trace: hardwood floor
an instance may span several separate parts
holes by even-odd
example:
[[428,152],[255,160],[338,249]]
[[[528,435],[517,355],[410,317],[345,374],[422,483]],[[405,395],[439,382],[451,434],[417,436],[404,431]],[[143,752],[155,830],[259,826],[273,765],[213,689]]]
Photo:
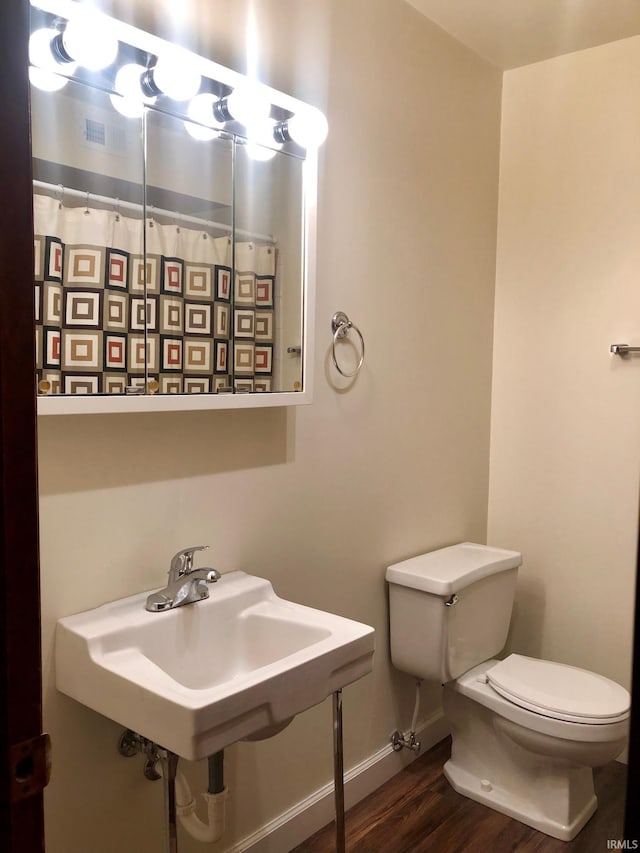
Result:
[[[599,804],[598,811],[573,842],[558,841],[456,793],[444,777],[442,768],[450,753],[450,739],[446,739],[421,757],[346,814],[347,853],[472,853],[603,853],[608,849],[606,840],[622,838],[626,776],[626,767],[616,761],[595,771],[595,786]],[[332,853],[335,849],[333,824],[329,824],[290,853]]]

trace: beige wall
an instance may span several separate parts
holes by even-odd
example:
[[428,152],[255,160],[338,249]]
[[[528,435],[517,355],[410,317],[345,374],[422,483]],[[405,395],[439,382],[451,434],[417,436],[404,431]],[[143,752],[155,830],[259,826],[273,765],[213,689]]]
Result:
[[640,290],[637,273],[640,266],[640,180],[638,92],[640,88],[640,38],[633,38],[505,73],[503,95],[488,537],[491,543],[521,550],[524,555],[511,643],[514,650],[593,669],[629,685],[637,527],[640,400],[640,359],[622,360],[608,353],[611,343],[640,344]]
[[[242,569],[271,579],[278,594],[364,621],[377,628],[375,673],[345,690],[346,766],[352,766],[385,745],[392,729],[410,725],[412,680],[391,670],[388,654],[385,566],[404,557],[463,539],[484,540],[486,521],[501,76],[402,3],[391,0],[253,0],[203,0],[198,11],[194,1],[178,5],[198,12],[196,25],[182,26],[184,42],[243,71],[245,14],[251,6],[258,20],[261,72],[266,82],[327,109],[331,131],[320,164],[315,400],[312,406],[294,409],[129,416],[53,417],[39,421],[45,717],[54,742],[54,775],[46,796],[47,853],[155,853],[162,845],[162,787],[143,780],[140,760],[126,762],[114,752],[120,727],[55,692],[52,661],[54,624],[57,617],[162,584],[170,555],[181,546],[209,541],[213,564],[223,571]],[[291,727],[272,741],[229,748],[226,763],[231,796],[226,847],[332,779],[330,703],[297,717]],[[345,309],[365,334],[368,360],[352,387],[334,386],[328,359],[331,315]],[[424,717],[437,708],[438,690],[424,688]],[[193,782],[204,789],[206,768],[201,764],[189,771]],[[131,20],[143,5],[120,4],[122,14]],[[183,853],[204,849],[183,838]]]

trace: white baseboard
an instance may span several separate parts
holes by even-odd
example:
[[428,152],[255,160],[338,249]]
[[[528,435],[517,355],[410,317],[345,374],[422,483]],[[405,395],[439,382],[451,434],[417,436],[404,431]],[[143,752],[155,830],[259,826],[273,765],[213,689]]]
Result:
[[[319,789],[228,849],[226,853],[283,853],[291,850],[334,819],[334,791],[332,782]],[[367,796],[399,772],[417,757],[407,749],[395,753],[390,743],[345,773],[345,807],[349,808]],[[416,733],[423,753],[431,748],[449,734],[449,728],[440,710],[420,724]]]

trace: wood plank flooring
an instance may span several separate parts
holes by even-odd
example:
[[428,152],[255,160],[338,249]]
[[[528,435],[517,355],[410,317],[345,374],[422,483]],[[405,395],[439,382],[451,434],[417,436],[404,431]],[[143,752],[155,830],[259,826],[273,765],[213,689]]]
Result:
[[[450,739],[446,739],[414,762],[368,797],[346,813],[347,853],[464,853],[606,853],[608,839],[621,839],[623,826],[626,777],[626,767],[616,761],[595,771],[595,786],[599,804],[598,810],[574,841],[564,842],[554,839],[456,793],[444,777],[441,769],[450,754]],[[290,853],[335,853],[333,824],[329,824]]]

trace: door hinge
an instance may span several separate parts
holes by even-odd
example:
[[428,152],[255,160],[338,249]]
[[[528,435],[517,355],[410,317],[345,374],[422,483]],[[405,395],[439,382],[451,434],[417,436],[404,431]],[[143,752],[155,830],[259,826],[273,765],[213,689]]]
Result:
[[51,770],[51,742],[49,734],[43,733],[36,737],[11,746],[9,750],[9,763],[11,778],[10,782],[11,788],[10,792],[11,802],[13,803],[41,792],[49,782]]

